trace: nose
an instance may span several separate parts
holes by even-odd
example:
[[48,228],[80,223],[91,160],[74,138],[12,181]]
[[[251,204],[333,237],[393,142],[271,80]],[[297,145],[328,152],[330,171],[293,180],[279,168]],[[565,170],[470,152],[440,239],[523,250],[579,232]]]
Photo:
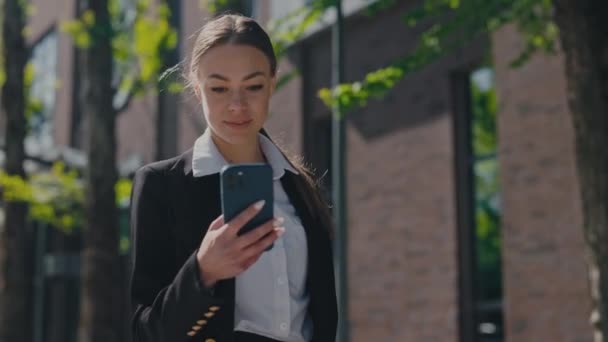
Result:
[[246,102],[246,100],[244,94],[240,91],[234,91],[230,99],[229,108],[227,108],[231,111],[240,111],[245,106]]

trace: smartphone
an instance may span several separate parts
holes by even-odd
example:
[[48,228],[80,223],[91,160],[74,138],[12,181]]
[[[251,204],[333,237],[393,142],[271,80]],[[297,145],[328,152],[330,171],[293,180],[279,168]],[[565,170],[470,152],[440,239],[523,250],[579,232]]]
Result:
[[[224,216],[224,221],[228,222],[238,215],[249,206],[260,200],[265,200],[265,204],[259,213],[239,230],[238,235],[244,234],[274,218],[273,207],[273,178],[272,169],[269,164],[259,163],[253,163],[249,164],[232,164],[223,167],[220,173],[220,187],[222,212]],[[270,245],[266,250],[270,250],[274,245]]]

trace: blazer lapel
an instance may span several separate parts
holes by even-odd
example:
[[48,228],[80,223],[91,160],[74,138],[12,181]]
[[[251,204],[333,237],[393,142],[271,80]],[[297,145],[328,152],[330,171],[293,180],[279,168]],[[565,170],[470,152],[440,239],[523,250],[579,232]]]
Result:
[[171,199],[176,225],[175,229],[182,245],[183,249],[189,253],[198,248],[211,222],[221,214],[221,207],[219,201],[220,196],[218,175],[211,175],[203,177],[194,177],[192,171],[192,149],[182,155],[179,167],[183,173],[179,172],[172,179],[170,186]]
[[[183,173],[178,175],[172,186],[177,230],[182,244],[181,249],[187,251],[187,257],[198,248],[210,225],[221,213],[219,173],[201,177],[194,177],[192,171],[192,149],[183,155],[183,162],[181,166]],[[215,287],[215,296],[222,298],[228,306],[233,308],[224,311],[225,319],[223,319],[224,331],[232,331],[234,322],[235,279],[229,278],[218,282]]]

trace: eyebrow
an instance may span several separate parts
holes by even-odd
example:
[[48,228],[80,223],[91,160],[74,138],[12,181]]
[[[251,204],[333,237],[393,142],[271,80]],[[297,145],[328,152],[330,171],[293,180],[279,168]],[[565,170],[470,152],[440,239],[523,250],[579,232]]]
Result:
[[[260,71],[256,71],[244,77],[243,80],[244,81],[251,79],[258,76],[264,76],[265,74],[264,72]],[[208,78],[214,78],[219,79],[224,81],[228,81],[230,80],[226,77],[222,75],[214,73],[214,74],[209,75]]]

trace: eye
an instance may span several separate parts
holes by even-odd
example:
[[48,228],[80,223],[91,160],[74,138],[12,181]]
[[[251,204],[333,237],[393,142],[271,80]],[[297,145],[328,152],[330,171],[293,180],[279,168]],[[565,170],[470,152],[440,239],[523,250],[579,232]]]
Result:
[[258,91],[262,89],[263,89],[264,85],[260,84],[256,85],[248,86],[247,89],[251,91]]
[[211,87],[211,91],[217,93],[225,93],[227,90],[227,88],[225,87]]

